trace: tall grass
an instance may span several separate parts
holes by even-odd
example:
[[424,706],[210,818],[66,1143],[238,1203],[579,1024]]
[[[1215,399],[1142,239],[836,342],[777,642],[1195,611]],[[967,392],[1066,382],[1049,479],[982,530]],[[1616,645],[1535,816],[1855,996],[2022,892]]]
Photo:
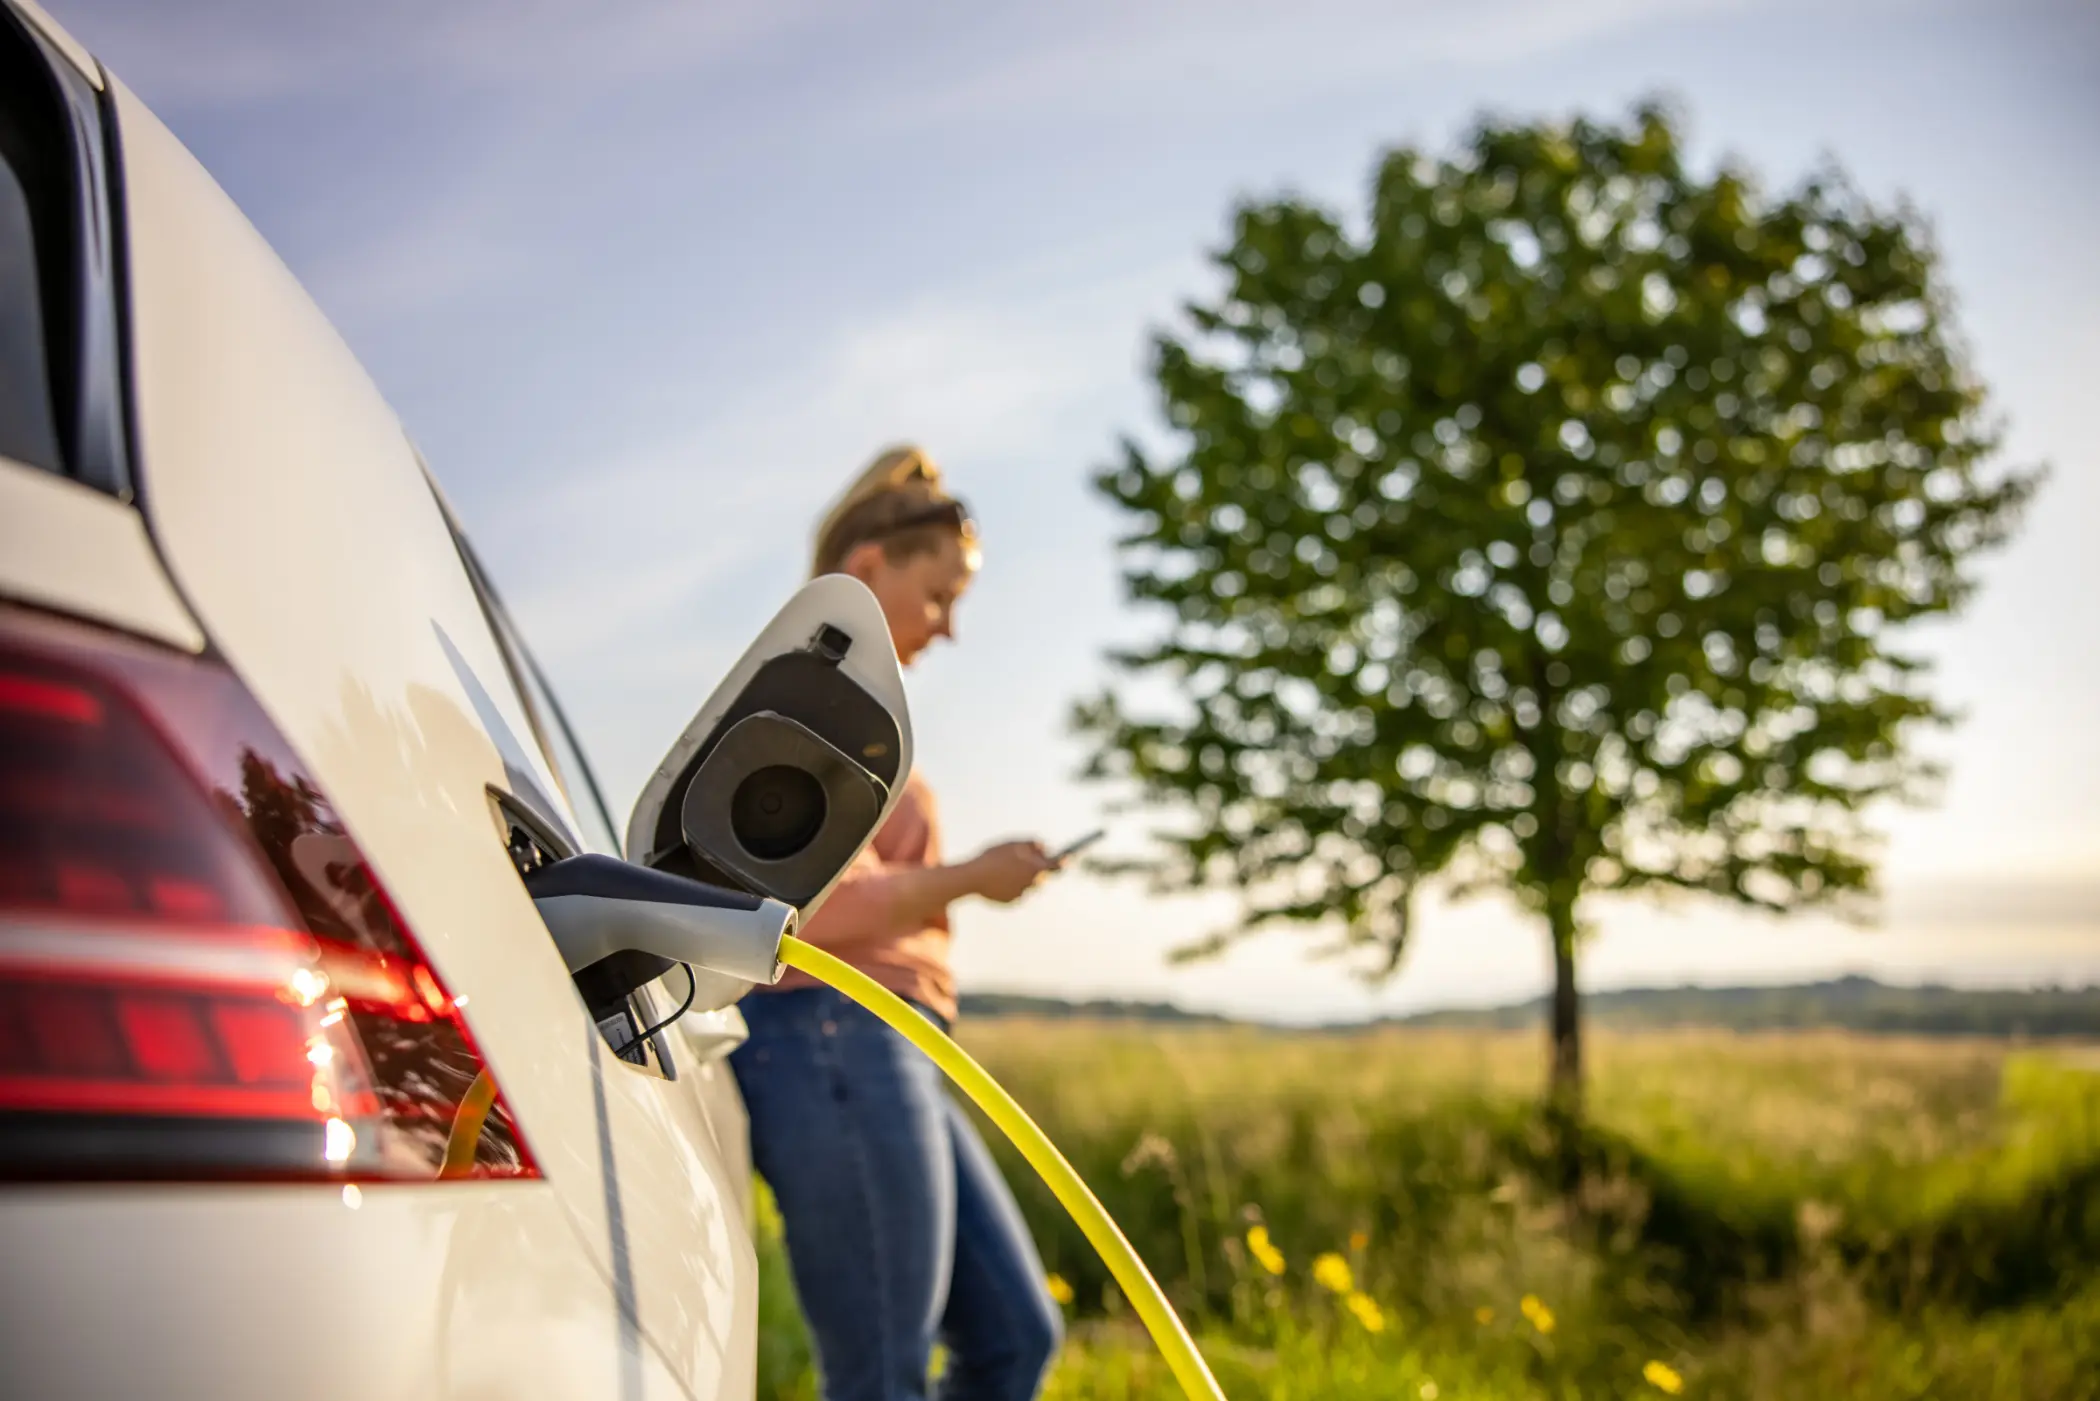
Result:
[[[1541,1055],[1533,1036],[1455,1031],[1296,1035],[1247,1029],[998,1021],[965,1026],[965,1040],[1066,1150],[1175,1298],[1234,1397],[1661,1396],[1671,1383],[1702,1397],[2100,1397],[2100,1076],[1995,1044],[1874,1040],[1833,1034],[1643,1033],[1595,1037],[1580,1186],[1570,1195],[1536,1116]],[[1073,1289],[1073,1342],[1051,1385],[1054,1397],[1167,1396],[1172,1387],[1084,1239],[1016,1157],[995,1144],[1052,1271]],[[771,1396],[814,1396],[798,1333],[775,1298],[764,1372]]]

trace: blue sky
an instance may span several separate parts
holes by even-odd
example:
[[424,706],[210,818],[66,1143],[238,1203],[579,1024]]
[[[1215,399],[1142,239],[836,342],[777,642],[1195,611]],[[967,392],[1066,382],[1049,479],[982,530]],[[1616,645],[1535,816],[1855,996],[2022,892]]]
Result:
[[[619,813],[699,698],[802,576],[809,522],[828,494],[878,446],[908,436],[930,447],[983,520],[988,568],[962,613],[964,643],[912,677],[922,758],[956,846],[1037,831],[1055,841],[1093,825],[1104,795],[1076,784],[1065,708],[1099,681],[1101,647],[1146,629],[1117,602],[1109,515],[1084,486],[1121,431],[1156,432],[1139,365],[1146,333],[1210,283],[1204,260],[1235,197],[1289,190],[1344,206],[1356,202],[1381,145],[1448,143],[1475,114],[1614,114],[1654,92],[1681,102],[1702,158],[1742,157],[1776,185],[1834,157],[1876,198],[1912,200],[1937,232],[1977,366],[1997,390],[2012,459],[2053,466],[2040,506],[1966,618],[1930,636],[1944,691],[1970,718],[1940,748],[1954,772],[1939,808],[1888,815],[1888,914],[1872,931],[1748,918],[1708,905],[1595,907],[1586,982],[1773,980],[1847,969],[1993,983],[2100,977],[2100,622],[2100,455],[2084,428],[2100,356],[2100,11],[2089,4],[1839,0],[1816,4],[1626,0],[1158,5],[628,4],[50,0],[50,8],[189,143],[334,318],[424,448],[561,689]],[[1018,908],[963,913],[958,959],[966,986],[1153,997],[1290,1018],[1342,1016],[1535,992],[1547,974],[1542,938],[1497,902],[1427,907],[1402,977],[1374,993],[1291,934],[1270,935],[1217,964],[1169,970],[1162,950],[1218,923],[1229,907],[1071,877]]]

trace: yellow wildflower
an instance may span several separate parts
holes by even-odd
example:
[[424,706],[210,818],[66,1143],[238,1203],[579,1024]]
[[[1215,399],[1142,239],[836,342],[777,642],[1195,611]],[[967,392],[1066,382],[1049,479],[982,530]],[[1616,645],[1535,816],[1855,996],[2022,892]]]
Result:
[[1251,1253],[1263,1269],[1272,1275],[1281,1275],[1287,1267],[1282,1253],[1273,1245],[1265,1225],[1256,1224],[1246,1232],[1246,1241]]
[[1555,1319],[1551,1309],[1534,1295],[1527,1294],[1520,1300],[1520,1310],[1541,1335],[1551,1334],[1555,1326]]
[[1491,1307],[1483,1305],[1477,1308],[1474,1315],[1478,1324],[1485,1326],[1492,1323],[1495,1317],[1495,1310]]
[[1375,1334],[1384,1331],[1385,1321],[1382,1312],[1374,1300],[1360,1291],[1351,1291],[1345,1298],[1344,1303],[1367,1331]]
[[1073,1303],[1075,1296],[1072,1286],[1058,1273],[1052,1272],[1047,1275],[1045,1282],[1046,1290],[1053,1300],[1061,1306],[1069,1307]]
[[1682,1395],[1685,1384],[1680,1374],[1659,1360],[1650,1360],[1643,1369],[1644,1379],[1657,1389],[1671,1396]]
[[1346,1295],[1354,1290],[1353,1274],[1346,1260],[1338,1254],[1330,1252],[1317,1256],[1312,1267],[1313,1277],[1319,1284],[1338,1295]]
[[1369,1237],[1367,1232],[1359,1230],[1352,1233],[1349,1239],[1349,1246],[1352,1252],[1361,1252],[1366,1248],[1369,1242]]

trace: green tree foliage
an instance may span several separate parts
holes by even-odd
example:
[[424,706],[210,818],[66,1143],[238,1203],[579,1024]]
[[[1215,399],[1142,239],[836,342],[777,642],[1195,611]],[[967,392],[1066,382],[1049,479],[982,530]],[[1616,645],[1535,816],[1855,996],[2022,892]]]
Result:
[[1935,252],[1914,215],[1877,208],[1833,172],[1772,198],[1737,169],[1695,172],[1665,111],[1649,106],[1622,125],[1481,125],[1444,161],[1401,148],[1381,159],[1362,223],[1293,198],[1242,205],[1218,264],[1224,289],[1153,346],[1170,447],[1151,453],[1132,441],[1095,484],[1125,515],[1126,592],[1172,617],[1158,643],[1112,657],[1133,678],[1077,708],[1096,777],[1129,781],[1143,800],[1180,815],[1143,867],[1162,890],[1227,885],[1242,892],[1242,922],[1203,947],[1274,922],[1337,923],[1389,973],[1403,954],[1413,896],[1432,879],[1461,894],[1502,889],[1541,919],[1556,955],[1553,1085],[1571,1108],[1581,1079],[1574,964],[1585,894],[1669,886],[1781,913],[1820,903],[1859,908],[1873,895],[1872,802],[1920,797],[1935,775],[1911,744],[1920,727],[1947,721],[1900,626],[1959,606],[1974,588],[1972,556],[2007,535],[2036,477],[1997,469],[1984,389],[1962,360]]

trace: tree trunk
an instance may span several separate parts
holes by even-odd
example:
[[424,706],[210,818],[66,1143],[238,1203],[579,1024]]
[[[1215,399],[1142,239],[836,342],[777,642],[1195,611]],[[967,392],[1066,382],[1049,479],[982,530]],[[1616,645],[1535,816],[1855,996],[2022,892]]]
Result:
[[1550,1078],[1548,1103],[1556,1118],[1570,1124],[1580,1118],[1582,1090],[1581,1024],[1575,962],[1577,925],[1575,896],[1555,893],[1548,900],[1548,917],[1554,952],[1555,977],[1550,1025]]

